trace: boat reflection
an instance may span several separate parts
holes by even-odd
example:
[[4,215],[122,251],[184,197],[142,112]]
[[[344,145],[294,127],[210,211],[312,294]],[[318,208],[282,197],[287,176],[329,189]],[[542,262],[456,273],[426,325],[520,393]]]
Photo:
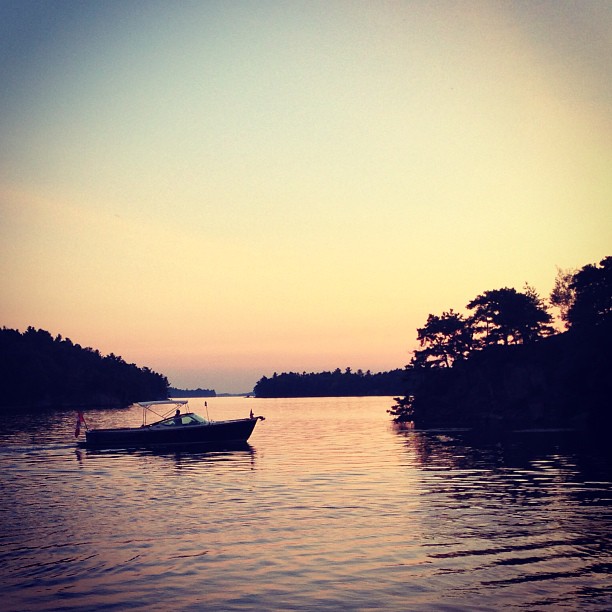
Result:
[[106,459],[114,457],[121,458],[139,458],[148,459],[153,458],[172,461],[179,467],[186,464],[203,463],[209,463],[247,460],[252,468],[255,468],[256,450],[247,442],[238,442],[234,443],[226,443],[212,446],[208,445],[183,445],[172,447],[161,447],[118,449],[106,449],[84,448],[79,447],[75,449],[75,457],[80,464],[89,460]]

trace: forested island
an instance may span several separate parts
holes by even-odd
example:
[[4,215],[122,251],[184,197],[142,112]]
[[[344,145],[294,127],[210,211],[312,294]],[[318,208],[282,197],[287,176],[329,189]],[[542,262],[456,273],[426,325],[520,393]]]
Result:
[[274,373],[272,377],[262,377],[256,384],[253,391],[254,395],[259,398],[288,397],[331,397],[354,396],[394,396],[406,389],[406,377],[403,369],[398,369],[387,372],[375,373],[359,370],[353,372],[349,367],[343,371],[338,368],[332,372],[327,371],[316,373]]
[[137,401],[167,399],[168,395],[168,379],[148,368],[125,362],[121,357],[111,354],[104,356],[97,350],[82,347],[61,336],[54,337],[47,331],[30,327],[24,332],[4,327],[0,331],[0,378],[2,389],[0,396],[0,407],[12,407],[23,406],[36,408],[57,407],[123,407]]
[[[408,379],[405,396],[396,398],[397,404],[389,411],[397,422],[412,422],[421,427],[465,427],[480,426],[508,428],[535,427],[606,427],[612,424],[611,398],[612,394],[611,358],[612,335],[612,257],[606,257],[598,265],[589,264],[576,271],[559,271],[548,304],[528,285],[522,292],[509,288],[484,292],[466,305],[469,316],[450,310],[438,316],[430,314],[424,327],[417,330],[420,345],[406,369]],[[559,307],[566,330],[558,334],[553,327],[548,305]]]
[[170,387],[168,391],[169,397],[176,398],[204,397],[217,397],[217,394],[215,390],[198,388],[196,389],[181,389],[173,387]]

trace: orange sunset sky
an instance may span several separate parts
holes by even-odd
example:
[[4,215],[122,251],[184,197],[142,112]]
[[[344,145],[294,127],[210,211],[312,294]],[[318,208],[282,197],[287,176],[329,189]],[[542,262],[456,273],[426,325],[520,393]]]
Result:
[[477,293],[506,286],[522,289],[526,281],[547,297],[557,269],[581,267],[612,253],[612,2],[604,1],[261,1],[257,2],[63,1],[0,0],[0,324],[23,331],[29,324],[166,374],[173,386],[214,388],[219,392],[248,392],[261,376],[283,371],[318,371],[337,367],[381,371],[405,366],[428,314],[463,308]]

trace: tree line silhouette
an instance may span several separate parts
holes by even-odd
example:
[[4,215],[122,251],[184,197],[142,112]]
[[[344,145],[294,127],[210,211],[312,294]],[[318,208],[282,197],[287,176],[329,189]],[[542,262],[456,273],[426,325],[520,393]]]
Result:
[[[507,287],[483,292],[467,304],[465,315],[451,309],[439,315],[430,314],[424,326],[416,331],[420,348],[414,351],[411,361],[405,368],[379,373],[336,369],[332,372],[306,373],[289,372],[261,378],[254,387],[256,397],[278,397],[396,395],[396,405],[389,411],[396,421],[414,421],[422,425],[495,423],[610,422],[609,400],[612,388],[609,372],[609,347],[612,340],[612,257],[606,257],[598,264],[589,264],[578,270],[559,270],[548,303],[528,284],[522,291]],[[166,399],[170,390],[167,378],[145,367],[129,364],[112,353],[106,356],[40,329],[29,327],[24,333],[4,327],[0,330],[0,406],[126,406],[136,401]],[[566,332],[556,333],[549,307],[558,307]],[[199,389],[199,395],[216,394],[213,390]],[[172,389],[175,396],[182,390]]]
[[254,388],[254,395],[260,398],[283,397],[330,397],[353,396],[374,396],[395,395],[403,390],[406,384],[403,369],[398,369],[387,372],[375,373],[359,370],[353,372],[350,367],[343,371],[338,368],[332,372],[328,371],[316,373],[297,373],[291,372],[278,374],[275,372],[272,377],[263,376],[256,384]]
[[168,390],[169,396],[173,398],[182,397],[180,398],[199,397],[217,397],[216,390],[199,388],[195,389],[182,389],[171,387]]
[[[412,421],[424,426],[443,425],[572,424],[594,424],[611,421],[610,403],[609,348],[612,338],[612,257],[606,257],[598,264],[589,264],[578,270],[559,270],[548,303],[527,285],[522,292],[507,288],[484,292],[465,306],[472,314],[460,314],[451,309],[439,315],[430,314],[425,325],[417,330],[419,345],[406,369],[408,394],[396,399],[396,405],[389,411],[397,422]],[[558,334],[553,327],[548,305],[559,307],[566,331]]]
[[124,407],[136,401],[164,399],[168,397],[168,379],[148,368],[126,363],[121,357],[111,354],[104,356],[97,350],[82,347],[59,335],[55,338],[47,331],[29,326],[24,333],[4,327],[0,330],[0,379],[2,386],[0,397],[0,406],[63,407]]

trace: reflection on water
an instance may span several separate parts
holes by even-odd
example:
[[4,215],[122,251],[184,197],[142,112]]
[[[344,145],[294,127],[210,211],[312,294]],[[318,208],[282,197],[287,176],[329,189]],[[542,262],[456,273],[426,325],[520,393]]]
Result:
[[439,564],[438,571],[450,574],[470,572],[471,591],[482,601],[493,601],[500,595],[515,602],[524,601],[527,594],[541,592],[541,596],[529,600],[532,605],[602,609],[602,603],[610,601],[609,583],[606,579],[610,552],[610,513],[609,450],[585,446],[585,441],[568,432],[547,433],[527,432],[507,436],[503,439],[480,439],[471,432],[450,432],[405,433],[405,447],[422,471],[421,483],[429,503],[423,527],[432,541],[429,556]]
[[[296,400],[253,400],[225,398],[209,402],[212,418],[237,418],[253,410],[267,417],[244,447],[205,452],[201,449],[108,451],[81,449],[74,444],[74,412],[56,412],[39,419],[32,415],[5,418],[0,434],[0,561],[3,610],[126,610],[220,610],[287,609],[492,610],[507,608],[603,610],[612,606],[609,583],[611,516],[610,456],[607,447],[569,432],[512,434],[502,439],[481,439],[467,431],[397,431],[388,421],[389,398],[352,398]],[[132,410],[86,415],[96,427],[139,423],[140,413]],[[196,412],[204,399],[195,401]]]
[[191,463],[196,464],[203,461],[235,461],[243,455],[248,455],[253,463],[256,451],[248,442],[224,443],[216,447],[197,445],[182,445],[178,447],[168,446],[164,447],[119,449],[89,448],[85,445],[75,448],[75,456],[79,462],[100,457],[108,458],[109,457],[136,456],[144,459],[153,456],[167,459],[174,462],[177,467]]

